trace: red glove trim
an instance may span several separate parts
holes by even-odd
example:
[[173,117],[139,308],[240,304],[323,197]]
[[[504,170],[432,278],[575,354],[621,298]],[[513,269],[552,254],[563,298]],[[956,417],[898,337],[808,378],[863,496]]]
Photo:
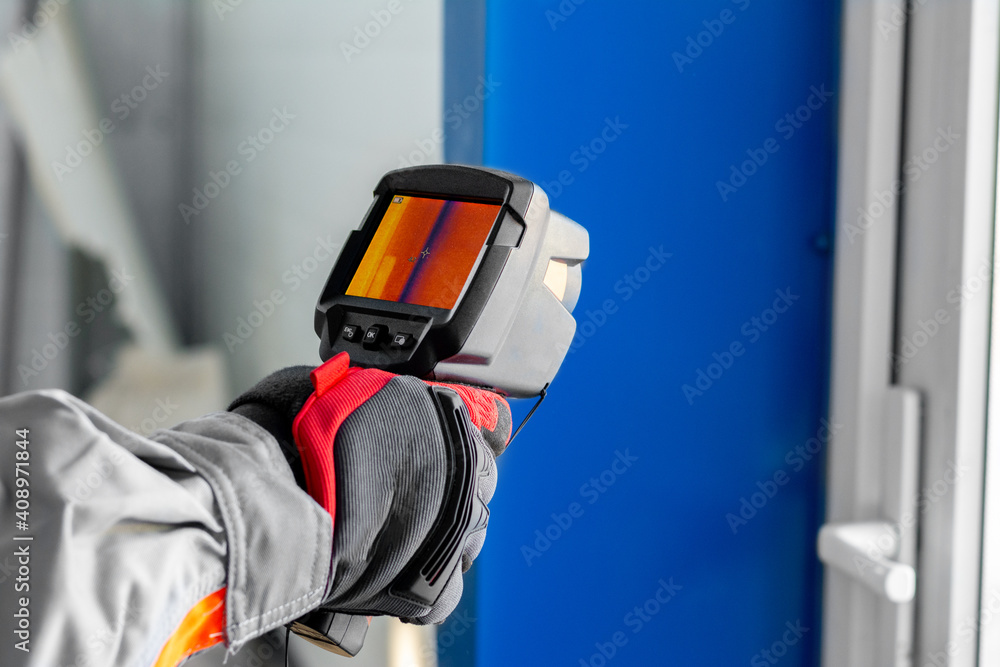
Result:
[[494,431],[497,426],[499,415],[497,400],[504,400],[498,395],[492,392],[465,385],[426,381],[427,384],[445,387],[457,392],[469,411],[471,420],[475,426],[481,429],[485,428],[490,431]]
[[[349,368],[349,355],[342,351],[311,372],[311,378],[316,391],[309,398],[293,422],[292,433],[300,453],[309,494],[335,518],[336,493],[334,460],[333,455],[335,438],[340,427],[347,417],[369,398],[383,388],[395,375],[376,369]],[[337,387],[336,396],[323,401],[324,397],[333,387]]]
[[[335,518],[336,492],[334,458],[334,443],[340,427],[348,416],[387,384],[396,375],[376,369],[351,368],[348,354],[342,351],[311,372],[311,378],[315,391],[309,398],[293,422],[292,433],[301,457],[308,493]],[[469,410],[471,420],[476,427],[493,432],[497,428],[499,416],[498,401],[505,400],[491,392],[464,385],[429,382],[434,385],[445,386],[457,392]],[[335,395],[323,398],[336,387]]]

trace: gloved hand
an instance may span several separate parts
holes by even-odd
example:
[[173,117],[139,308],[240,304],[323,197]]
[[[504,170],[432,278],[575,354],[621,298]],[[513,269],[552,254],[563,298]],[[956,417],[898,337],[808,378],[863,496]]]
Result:
[[[276,436],[299,482],[334,518],[334,538],[331,586],[322,608],[354,614],[374,615],[389,614],[420,624],[442,622],[458,603],[462,592],[462,576],[483,547],[489,503],[496,484],[495,456],[501,454],[512,432],[509,405],[497,394],[470,386],[433,383],[374,369],[349,368],[348,354],[340,353],[315,370],[298,366],[274,373],[236,400],[228,409],[252,419]],[[464,460],[452,450],[434,394],[435,386],[452,390],[461,398],[459,424],[473,445],[465,464],[474,466],[471,486],[473,531],[459,548],[462,567],[440,574],[448,580],[434,604],[401,594],[393,585],[426,539],[447,500],[446,493],[456,478],[455,462]]]

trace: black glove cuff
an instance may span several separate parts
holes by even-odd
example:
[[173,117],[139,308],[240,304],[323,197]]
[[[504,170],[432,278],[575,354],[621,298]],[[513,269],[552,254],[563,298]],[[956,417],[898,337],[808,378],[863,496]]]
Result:
[[260,381],[246,392],[234,400],[226,410],[233,411],[239,406],[251,403],[261,403],[286,416],[289,422],[293,420],[314,390],[310,375],[314,368],[309,366],[293,366],[275,372]]
[[227,410],[250,419],[272,434],[277,441],[300,487],[305,488],[305,480],[299,453],[292,434],[292,423],[314,390],[310,376],[313,368],[308,366],[294,366],[277,371],[262,380],[231,403]]

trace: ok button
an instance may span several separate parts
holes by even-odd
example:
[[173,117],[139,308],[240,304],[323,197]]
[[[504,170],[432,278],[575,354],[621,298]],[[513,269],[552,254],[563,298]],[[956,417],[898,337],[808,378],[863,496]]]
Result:
[[373,348],[378,347],[387,335],[387,327],[383,325],[373,325],[366,330],[362,341],[365,347]]

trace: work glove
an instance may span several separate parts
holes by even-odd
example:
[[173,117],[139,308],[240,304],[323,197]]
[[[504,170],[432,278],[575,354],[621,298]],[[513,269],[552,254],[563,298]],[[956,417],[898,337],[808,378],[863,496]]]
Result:
[[256,421],[276,437],[299,483],[334,519],[331,582],[321,609],[356,615],[392,615],[417,624],[441,623],[455,608],[462,594],[462,572],[467,570],[482,548],[496,477],[495,459],[505,448],[512,430],[509,404],[496,393],[469,386],[435,383],[374,369],[350,368],[348,355],[340,352],[318,368],[292,367],[274,373],[237,399],[228,409]]

